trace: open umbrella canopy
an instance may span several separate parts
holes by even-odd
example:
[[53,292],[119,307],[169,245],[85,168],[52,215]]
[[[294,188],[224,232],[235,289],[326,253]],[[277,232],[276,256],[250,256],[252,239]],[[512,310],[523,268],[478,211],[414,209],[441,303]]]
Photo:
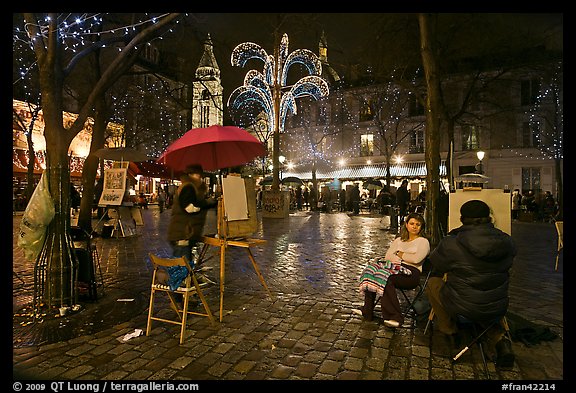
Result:
[[261,180],[260,185],[271,185],[273,183],[273,179],[272,176],[268,176]]
[[130,162],[129,167],[130,172],[136,175],[141,175],[147,177],[152,177],[166,179],[170,179],[175,177],[175,174],[170,169],[163,165],[154,161],[142,161],[140,162]]
[[463,174],[455,177],[455,180],[470,183],[487,183],[490,179],[490,177],[481,174],[475,173],[470,173],[466,174]]
[[242,165],[251,161],[255,158],[266,154],[266,150],[261,142],[247,131],[235,126],[228,126],[214,125],[209,127],[192,129],[187,132],[180,138],[173,142],[158,159],[157,162],[164,164],[176,171],[183,171],[188,165],[199,164],[206,170],[214,170]]
[[380,180],[370,179],[363,183],[363,188],[370,190],[378,190],[383,188],[382,184]]
[[294,184],[301,185],[303,184],[303,180],[297,177],[293,176],[290,176],[283,178],[281,181],[282,184]]
[[102,159],[116,161],[124,161],[137,162],[146,161],[150,159],[146,154],[135,149],[127,147],[118,147],[116,148],[102,148],[94,152],[93,154]]

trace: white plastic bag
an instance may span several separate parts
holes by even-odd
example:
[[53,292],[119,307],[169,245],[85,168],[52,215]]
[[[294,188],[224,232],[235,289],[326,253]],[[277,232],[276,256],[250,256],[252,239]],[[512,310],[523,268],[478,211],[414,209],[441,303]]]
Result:
[[55,215],[55,209],[54,204],[48,189],[48,180],[43,172],[39,182],[30,199],[22,218],[17,245],[24,250],[24,255],[27,260],[35,260],[41,250],[43,245],[47,227]]

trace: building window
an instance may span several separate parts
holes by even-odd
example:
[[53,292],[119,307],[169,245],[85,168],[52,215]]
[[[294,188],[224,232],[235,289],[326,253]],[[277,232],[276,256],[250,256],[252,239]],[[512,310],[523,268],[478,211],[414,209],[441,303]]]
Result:
[[421,116],[425,114],[424,106],[421,103],[415,96],[412,96],[410,100],[409,107],[409,116]]
[[200,99],[205,100],[209,100],[211,95],[210,96],[210,92],[206,89],[205,88],[202,92],[202,98]]
[[327,124],[327,108],[322,106],[323,107],[319,107],[318,120],[318,125],[323,125]]
[[527,167],[529,168],[522,168],[522,188],[523,192],[529,190],[533,190],[537,196],[541,188],[540,175],[540,168],[533,168]]
[[466,126],[462,126],[462,151],[471,150],[475,150],[479,149],[479,131],[477,127],[468,125]]
[[211,124],[209,124],[210,120],[210,106],[204,106],[204,105],[200,107],[201,111],[200,116],[200,127],[207,127]]
[[361,136],[361,150],[360,155],[363,156],[373,156],[374,154],[374,135],[372,134],[364,134],[362,135]]
[[412,132],[410,136],[410,140],[409,153],[423,153],[424,151],[424,147],[425,143],[424,138],[424,131],[422,130],[416,130]]
[[149,44],[148,43],[145,47],[144,52],[144,59],[152,63],[157,64],[158,64],[158,62],[159,52],[157,48]]
[[534,121],[532,122],[524,122],[522,128],[522,147],[537,147],[540,145],[539,140],[540,130],[540,126],[539,122]]
[[374,116],[372,110],[371,103],[370,99],[369,101],[364,101],[361,107],[360,112],[359,120],[360,122],[373,120]]
[[540,81],[537,79],[532,79],[526,80],[521,81],[521,106],[533,105],[537,102],[537,98],[540,93]]

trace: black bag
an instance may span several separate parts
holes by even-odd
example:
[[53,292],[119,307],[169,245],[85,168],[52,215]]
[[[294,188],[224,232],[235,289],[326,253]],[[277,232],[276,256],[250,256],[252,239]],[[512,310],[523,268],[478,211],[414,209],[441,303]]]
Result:
[[426,314],[430,314],[429,313],[431,309],[431,306],[427,297],[424,293],[413,303],[413,307],[415,311],[418,315]]

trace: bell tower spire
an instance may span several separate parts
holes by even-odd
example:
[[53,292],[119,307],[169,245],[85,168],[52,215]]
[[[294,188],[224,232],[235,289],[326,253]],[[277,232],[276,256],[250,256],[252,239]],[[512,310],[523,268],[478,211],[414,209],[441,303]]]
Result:
[[213,44],[209,33],[204,43],[204,50],[195,73],[195,78],[193,82],[192,121],[192,128],[202,128],[217,124],[221,125],[223,121],[223,89],[220,78],[220,70],[213,52]]

